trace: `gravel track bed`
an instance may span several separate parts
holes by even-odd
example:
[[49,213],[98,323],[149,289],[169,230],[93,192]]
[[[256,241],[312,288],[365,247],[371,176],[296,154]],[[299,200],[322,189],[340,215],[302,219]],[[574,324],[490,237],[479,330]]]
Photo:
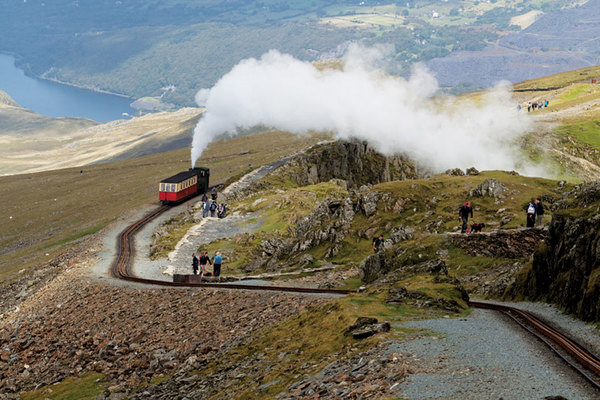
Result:
[[563,396],[570,400],[600,398],[600,393],[591,388],[587,382],[568,367],[556,356],[548,351],[546,347],[505,316],[493,311],[475,309],[469,317],[453,319],[437,319],[409,322],[399,325],[404,328],[417,328],[429,330],[431,335],[419,337],[413,340],[393,345],[389,351],[411,356],[423,368],[420,372],[412,375],[400,386],[398,394],[403,399],[543,399],[548,396]]
[[586,323],[563,313],[553,305],[545,303],[523,302],[506,302],[490,301],[488,302],[511,306],[522,309],[531,313],[553,326],[577,341],[598,356],[600,355],[600,329],[592,324]]

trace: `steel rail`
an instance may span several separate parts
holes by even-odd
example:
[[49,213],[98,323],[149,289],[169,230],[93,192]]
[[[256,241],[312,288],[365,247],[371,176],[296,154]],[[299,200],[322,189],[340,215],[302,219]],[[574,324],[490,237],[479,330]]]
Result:
[[[133,239],[136,233],[145,225],[170,208],[170,206],[160,206],[143,217],[122,231],[118,238],[118,255],[113,265],[112,271],[114,276],[119,279],[143,284],[167,287],[193,287],[244,290],[271,291],[298,293],[327,294],[347,295],[356,291],[344,289],[333,289],[281,286],[251,285],[207,282],[203,283],[189,283],[165,281],[138,277],[132,274],[129,269],[134,255]],[[469,301],[467,305],[477,308],[496,310],[504,313],[517,322],[520,326],[533,333],[572,367],[582,375],[598,389],[600,389],[600,359],[573,340],[540,320],[528,312],[516,308],[498,304],[476,301]],[[561,354],[549,341],[568,353],[587,369],[595,374],[595,378],[590,376],[584,371]],[[517,319],[522,318],[523,323]]]
[[152,211],[122,231],[119,235],[117,242],[118,249],[117,256],[112,268],[113,276],[119,279],[134,282],[151,285],[155,285],[169,287],[197,287],[210,288],[267,291],[274,291],[298,293],[327,294],[332,294],[345,295],[355,292],[354,290],[338,289],[315,288],[284,286],[250,285],[226,283],[205,282],[199,283],[193,283],[175,282],[144,278],[138,277],[131,273],[130,267],[134,254],[133,240],[136,233],[144,226],[158,216],[166,211],[171,206],[161,206]]
[[[507,315],[525,329],[532,333],[541,340],[573,368],[590,382],[595,388],[600,389],[600,359],[588,350],[574,340],[539,319],[527,311],[512,307],[493,303],[474,301],[468,301],[469,306],[477,308],[488,309],[499,311]],[[564,356],[556,347],[568,353],[584,367],[595,375],[595,377],[591,376],[574,363]]]

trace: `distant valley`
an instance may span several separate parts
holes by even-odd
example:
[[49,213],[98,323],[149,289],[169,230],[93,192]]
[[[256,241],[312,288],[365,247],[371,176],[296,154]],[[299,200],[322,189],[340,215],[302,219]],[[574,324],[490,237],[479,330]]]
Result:
[[[0,31],[4,38],[0,51],[15,55],[19,66],[30,74],[95,89],[124,94],[135,98],[160,97],[164,102],[184,106],[194,106],[194,95],[201,87],[209,87],[242,59],[259,56],[270,49],[276,49],[307,61],[334,58],[342,55],[350,42],[360,42],[366,45],[385,44],[391,46],[390,73],[406,74],[415,62],[432,60],[429,65],[438,75],[443,86],[459,86],[458,90],[489,86],[499,79],[516,81],[593,64],[598,54],[597,41],[592,40],[596,31],[598,0],[551,0],[540,2],[509,0],[482,2],[475,0],[452,1],[420,0],[403,3],[346,0],[301,2],[286,0],[261,2],[255,1],[203,1],[191,3],[172,1],[93,2],[89,4],[60,0],[42,5],[35,2],[5,2],[0,5],[0,13],[6,17]],[[585,28],[573,31],[570,27],[579,20]],[[525,55],[533,61],[518,61]],[[492,72],[491,66],[503,66]],[[556,31],[558,25],[567,31]]]

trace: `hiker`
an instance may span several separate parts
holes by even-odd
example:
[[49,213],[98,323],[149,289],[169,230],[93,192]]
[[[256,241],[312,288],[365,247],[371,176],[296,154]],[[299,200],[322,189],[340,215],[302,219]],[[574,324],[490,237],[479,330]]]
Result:
[[217,199],[217,192],[216,188],[213,187],[211,191],[211,197],[213,201],[216,201]]
[[211,217],[215,217],[215,213],[216,213],[217,206],[214,200],[210,205],[210,215]]
[[473,210],[469,201],[465,201],[464,206],[463,204],[459,210],[459,218],[462,222],[462,224],[461,233],[465,233],[467,232],[468,220],[469,214],[473,219]]
[[225,207],[224,203],[220,203],[218,207],[217,208],[217,217],[220,218],[224,218],[225,216]]
[[531,112],[532,105],[531,102],[528,102],[527,105],[528,112]]
[[221,267],[222,261],[221,253],[218,251],[217,251],[213,260],[213,268],[214,276],[220,276]]
[[208,198],[205,192],[202,197],[202,202],[208,202]]
[[536,201],[536,206],[537,222],[537,226],[542,226],[543,224],[542,219],[543,221],[544,210],[544,206],[543,206],[541,198],[537,198]]
[[549,102],[550,101],[546,100],[544,102],[544,107],[547,108],[549,104]]
[[208,275],[207,273],[209,272],[206,265],[211,263],[210,257],[209,257],[207,252],[202,252],[201,255],[199,262],[200,263],[201,275]]
[[193,274],[196,275],[197,275],[199,263],[199,259],[196,256],[194,252],[193,254],[192,264],[193,270]]
[[526,226],[529,228],[533,228],[535,225],[536,207],[536,203],[534,198],[531,198],[531,200],[528,204],[526,208],[527,216]]
[[383,235],[382,234],[377,237],[374,238],[372,243],[373,249],[375,253],[379,251],[384,241]]
[[209,206],[208,198],[207,200],[203,202],[202,214],[204,218],[208,217],[209,213],[209,209],[210,205]]

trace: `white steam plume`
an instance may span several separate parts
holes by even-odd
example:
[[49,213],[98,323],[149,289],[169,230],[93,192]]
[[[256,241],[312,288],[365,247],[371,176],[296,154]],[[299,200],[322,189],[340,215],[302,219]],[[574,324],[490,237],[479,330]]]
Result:
[[436,79],[422,67],[415,68],[409,80],[389,75],[373,67],[382,60],[377,49],[354,46],[347,52],[343,70],[328,69],[320,71],[312,65],[276,51],[270,51],[257,60],[253,58],[243,60],[217,82],[213,88],[200,90],[196,96],[197,104],[206,106],[206,112],[195,128],[192,146],[192,165],[196,161],[210,142],[223,133],[233,134],[259,125],[299,134],[311,131],[334,131],[339,138],[366,140],[377,150],[385,154],[404,153],[436,172],[455,167],[464,168],[475,166],[480,169],[518,169],[522,161],[512,143],[528,128],[528,119],[516,110],[516,102],[511,99],[507,85],[501,85],[487,92],[477,101],[458,101],[454,97],[432,98],[438,89]]

